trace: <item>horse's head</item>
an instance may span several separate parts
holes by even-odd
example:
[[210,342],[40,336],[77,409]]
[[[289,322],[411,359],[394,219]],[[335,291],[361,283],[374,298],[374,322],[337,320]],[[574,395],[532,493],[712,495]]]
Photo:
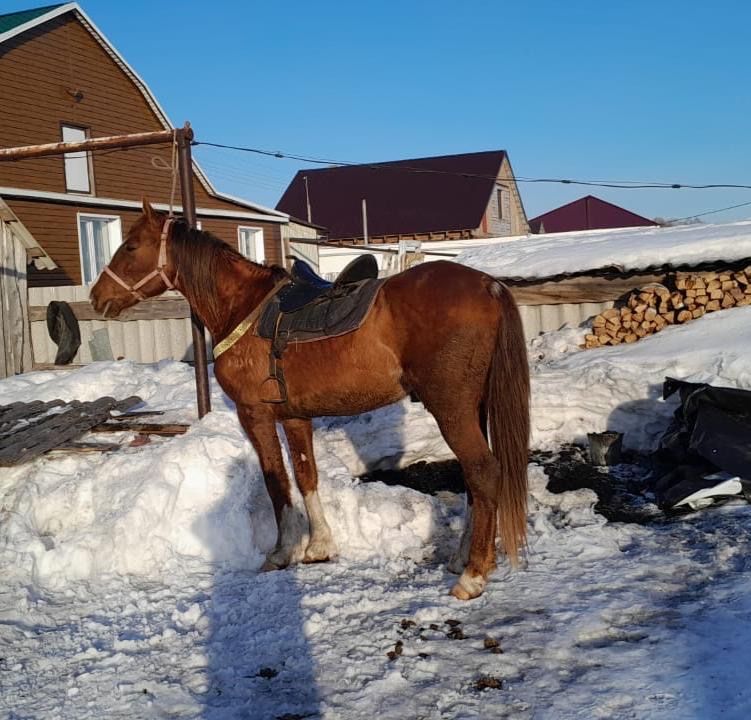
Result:
[[156,212],[146,200],[143,200],[143,213],[130,229],[125,239],[92,287],[90,293],[90,300],[95,310],[109,318],[116,317],[123,310],[136,304],[142,299],[155,296],[174,287],[175,269],[168,259],[167,248],[170,222],[165,214]]

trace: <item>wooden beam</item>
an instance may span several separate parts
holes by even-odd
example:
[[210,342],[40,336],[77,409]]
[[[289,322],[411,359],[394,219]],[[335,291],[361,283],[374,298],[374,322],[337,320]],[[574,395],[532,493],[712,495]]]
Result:
[[[90,303],[86,301],[77,301],[68,303],[78,321],[91,320],[123,322],[142,320],[186,319],[191,317],[190,305],[182,298],[160,298],[142,301],[137,305],[125,310],[116,318],[106,318],[100,314],[96,313]],[[46,321],[47,306],[30,306],[29,311],[30,322]]]
[[61,142],[9,148],[0,148],[0,161],[10,161],[76,152],[130,147],[173,142],[176,130],[164,130],[126,135],[101,137],[79,142]]
[[664,284],[667,277],[667,273],[636,275],[626,278],[582,277],[563,279],[552,282],[508,286],[518,304],[527,306],[564,304],[597,303],[613,301],[634,289],[653,282]]
[[152,423],[124,422],[113,423],[109,422],[105,422],[97,425],[91,428],[90,432],[95,433],[120,432],[135,432],[143,434],[148,434],[172,436],[172,435],[185,434],[191,425],[179,423],[160,424]]

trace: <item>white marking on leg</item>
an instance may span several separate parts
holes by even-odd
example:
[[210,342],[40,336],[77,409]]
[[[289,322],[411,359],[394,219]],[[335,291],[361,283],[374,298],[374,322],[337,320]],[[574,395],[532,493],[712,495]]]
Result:
[[304,453],[300,453],[300,458],[302,462],[306,462],[307,461],[307,457]]
[[451,590],[451,594],[458,599],[463,600],[467,600],[475,598],[482,594],[487,584],[487,580],[481,575],[470,575],[466,569],[460,577],[458,581]]
[[336,553],[336,549],[330,529],[326,520],[324,512],[318,493],[314,491],[304,497],[305,506],[307,511],[310,529],[310,540],[303,559],[307,562],[319,562],[332,558]]

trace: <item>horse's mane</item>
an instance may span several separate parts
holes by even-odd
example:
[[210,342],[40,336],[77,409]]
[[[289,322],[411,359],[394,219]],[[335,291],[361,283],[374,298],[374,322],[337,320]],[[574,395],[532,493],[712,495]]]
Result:
[[180,280],[180,287],[188,302],[194,307],[201,307],[206,316],[206,320],[216,323],[222,317],[224,308],[220,302],[217,290],[217,280],[222,268],[229,268],[238,261],[248,266],[256,273],[259,280],[270,277],[277,280],[287,275],[287,271],[278,266],[264,266],[249,260],[228,244],[209,232],[190,228],[184,220],[177,220],[173,226],[170,247]]

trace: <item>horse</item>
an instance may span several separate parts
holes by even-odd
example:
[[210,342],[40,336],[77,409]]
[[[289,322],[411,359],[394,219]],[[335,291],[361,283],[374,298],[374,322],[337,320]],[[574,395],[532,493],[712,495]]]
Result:
[[[527,467],[529,432],[529,368],[520,314],[510,291],[502,282],[480,271],[448,261],[425,262],[385,279],[362,325],[352,332],[299,345],[283,359],[287,395],[283,402],[266,402],[262,387],[269,374],[270,341],[238,325],[259,309],[289,276],[284,268],[253,263],[219,238],[156,211],[144,199],[143,210],[89,293],[95,311],[111,319],[130,306],[173,288],[181,292],[212,335],[215,346],[232,335],[235,343],[214,361],[214,375],[225,393],[234,401],[239,421],[257,454],[277,522],[277,542],[266,558],[264,569],[280,569],[297,562],[322,562],[335,558],[337,549],[318,494],[318,477],[313,450],[312,423],[313,417],[355,415],[415,396],[434,417],[447,444],[462,466],[467,496],[465,524],[459,546],[447,568],[460,575],[450,591],[455,598],[466,601],[481,595],[496,564],[496,538],[500,540],[511,565],[515,568],[526,545]],[[308,545],[302,548],[276,423],[283,428],[296,481],[303,499],[309,525]]]

